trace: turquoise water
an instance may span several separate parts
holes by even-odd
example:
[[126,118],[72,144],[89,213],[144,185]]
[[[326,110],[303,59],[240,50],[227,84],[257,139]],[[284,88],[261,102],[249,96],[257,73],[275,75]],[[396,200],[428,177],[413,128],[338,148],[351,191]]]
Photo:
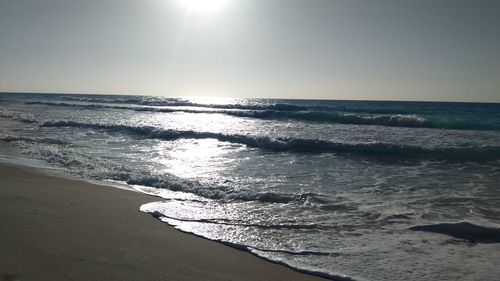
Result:
[[158,201],[143,205],[140,209],[179,229],[250,251],[262,257],[333,278],[349,278],[357,280],[495,280],[500,273],[497,267],[500,257],[499,234],[500,218],[500,104],[405,102],[238,99],[193,99],[129,96],[0,94],[0,139],[10,148],[2,153],[42,160],[51,166],[64,168],[67,173],[98,180],[111,180],[125,183],[140,191],[158,196]]

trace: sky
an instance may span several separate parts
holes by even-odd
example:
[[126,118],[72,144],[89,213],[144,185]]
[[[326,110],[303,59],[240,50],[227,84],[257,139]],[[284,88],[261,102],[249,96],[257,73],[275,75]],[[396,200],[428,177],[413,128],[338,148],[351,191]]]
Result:
[[213,10],[202,11],[186,4],[186,0],[0,0],[0,92],[33,92],[152,95],[340,99],[385,100],[423,100],[500,102],[500,0],[264,0],[204,0],[226,2]]

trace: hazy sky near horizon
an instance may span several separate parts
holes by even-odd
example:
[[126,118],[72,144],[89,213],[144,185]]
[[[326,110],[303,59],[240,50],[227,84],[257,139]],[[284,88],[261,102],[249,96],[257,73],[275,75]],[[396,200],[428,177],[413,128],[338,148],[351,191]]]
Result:
[[293,98],[472,101],[500,101],[500,1],[496,0],[308,0],[229,0],[219,9],[204,13],[191,10],[177,0],[0,0],[0,91],[87,93],[219,96]]

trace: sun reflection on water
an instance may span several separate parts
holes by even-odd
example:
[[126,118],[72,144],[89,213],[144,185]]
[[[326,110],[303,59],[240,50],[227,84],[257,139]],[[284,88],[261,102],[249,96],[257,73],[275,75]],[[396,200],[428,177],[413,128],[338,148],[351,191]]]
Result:
[[249,99],[227,98],[229,97],[190,97],[186,98],[186,101],[196,104],[207,105],[222,105],[237,104],[241,104],[248,103]]
[[186,178],[206,178],[215,179],[220,178],[222,173],[230,167],[231,157],[226,156],[239,148],[235,146],[227,143],[222,143],[214,139],[192,140],[187,139],[173,142],[162,142],[156,147],[157,153],[157,157],[153,159],[156,163],[160,164],[164,167],[162,172],[170,173],[179,177]]

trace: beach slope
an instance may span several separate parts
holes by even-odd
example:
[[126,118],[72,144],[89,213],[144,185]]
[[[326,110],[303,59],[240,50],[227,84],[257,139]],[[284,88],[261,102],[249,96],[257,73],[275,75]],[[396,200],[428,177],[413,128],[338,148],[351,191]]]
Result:
[[280,265],[267,262],[248,253],[178,231],[145,214],[138,211],[139,205],[159,199],[145,195],[120,189],[50,176],[16,167],[0,165],[0,280],[35,280],[40,281],[75,280],[155,280],[324,280],[317,277],[299,273]]

